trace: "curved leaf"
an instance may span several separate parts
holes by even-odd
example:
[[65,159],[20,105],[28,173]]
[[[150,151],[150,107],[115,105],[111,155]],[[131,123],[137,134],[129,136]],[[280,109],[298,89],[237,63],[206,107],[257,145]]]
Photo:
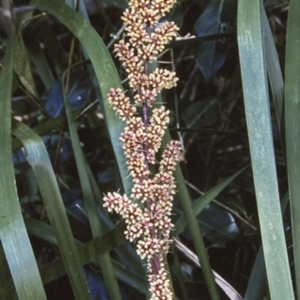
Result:
[[[212,188],[192,203],[192,208],[194,212],[195,215],[198,215],[214,198],[218,196],[218,194],[222,192],[222,190],[228,186],[231,182],[245,170],[245,169],[249,167],[247,166],[217,185]],[[175,230],[173,231],[173,235],[176,236],[180,234],[184,229],[186,225],[186,221],[184,217],[185,216],[180,216],[175,225]]]
[[59,189],[46,148],[41,138],[32,130],[20,122],[14,121],[13,133],[22,141],[26,150],[28,160],[34,171],[37,179],[42,197],[45,203],[50,221],[53,227],[58,243],[68,274],[76,299],[90,299],[84,275],[77,250],[74,243],[73,237]]
[[46,297],[34,255],[28,236],[23,219],[16,188],[12,159],[11,142],[11,96],[12,84],[13,62],[13,37],[9,41],[0,78],[0,118],[2,121],[0,128],[0,186],[1,193],[0,200],[0,237],[2,245],[19,300],[20,299],[46,299]]
[[32,4],[33,4],[42,9],[48,10],[51,13],[63,23],[78,39],[89,56],[95,72],[102,93],[101,105],[105,111],[105,118],[113,147],[123,182],[123,186],[126,193],[129,194],[131,189],[132,184],[129,178],[124,154],[119,142],[119,137],[124,127],[124,123],[120,121],[115,112],[109,105],[107,99],[107,94],[112,87],[117,88],[121,88],[121,82],[113,61],[102,40],[92,26],[78,14],[61,1],[57,0],[47,1],[49,0],[32,0]]
[[[66,92],[63,87],[63,95],[66,111],[70,134],[76,163],[81,185],[86,209],[93,236],[93,237],[100,236],[104,231],[104,227],[100,219],[97,208],[97,203],[89,177],[88,170],[87,172],[88,166],[86,160],[81,147],[79,138],[73,118],[71,111],[71,107],[72,103],[70,98],[70,104],[66,96]],[[115,275],[114,270],[111,259],[109,253],[105,253],[99,256],[99,260],[103,274],[104,278],[106,284],[111,298],[116,300],[121,299],[121,295]]]

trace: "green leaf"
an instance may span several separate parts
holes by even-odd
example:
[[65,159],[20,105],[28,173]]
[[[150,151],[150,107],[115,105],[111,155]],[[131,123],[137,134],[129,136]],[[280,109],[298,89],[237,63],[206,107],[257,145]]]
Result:
[[247,124],[255,189],[257,201],[263,247],[271,299],[294,299],[288,260],[279,199],[275,159],[271,126],[268,89],[266,74],[265,50],[264,39],[262,32],[261,17],[263,7],[260,0],[247,1],[239,0],[238,9],[238,41],[244,97]]
[[287,166],[289,189],[291,208],[291,215],[293,242],[294,259],[296,280],[296,288],[298,296],[300,292],[300,261],[299,257],[300,249],[300,220],[299,216],[300,210],[300,198],[299,200],[300,190],[299,180],[300,174],[300,158],[299,154],[300,146],[300,120],[299,116],[300,112],[300,34],[299,30],[300,22],[299,14],[300,12],[300,4],[299,0],[291,0],[288,16],[286,49],[285,78],[285,111],[286,145]]
[[[0,128],[0,188],[1,192],[0,201],[0,237],[2,245],[10,271],[16,290],[19,299],[46,299],[46,297],[32,248],[27,233],[23,219],[15,184],[14,172],[12,160],[11,141],[11,96],[12,84],[13,62],[13,38],[11,37],[8,44],[1,72],[0,81],[0,118],[2,122]],[[3,287],[6,283],[1,281]]]
[[[125,225],[117,227],[113,230],[106,233],[82,245],[79,241],[75,241],[79,245],[78,251],[80,256],[81,264],[93,263],[97,266],[95,263],[96,258],[123,244],[125,240],[124,232],[125,228]],[[113,267],[119,280],[121,280],[142,293],[146,295],[148,292],[148,286],[146,278],[135,271],[125,267],[113,260]],[[37,220],[29,218],[25,219],[27,230],[31,234],[54,245],[58,245],[53,230],[49,225]],[[66,272],[62,259],[59,258],[41,269],[41,273],[44,284],[52,281],[64,275]]]
[[67,217],[63,202],[51,163],[45,146],[42,140],[35,132],[25,125],[19,122],[14,121],[13,133],[21,140],[26,150],[28,162],[33,169],[38,182],[41,194],[47,210],[48,216],[53,227],[57,239],[61,254],[65,264],[71,285],[73,289],[76,299],[90,299],[89,293],[77,250],[74,243],[73,237]]
[[252,269],[251,275],[248,282],[247,290],[245,296],[245,300],[261,300],[266,295],[267,291],[267,281],[265,264],[264,255],[261,247],[259,251],[257,254],[255,262]]
[[1,288],[0,291],[0,299],[7,299],[16,300],[18,299],[14,285],[10,271],[6,259],[5,254],[3,250],[2,244],[0,242],[0,271],[1,269],[0,276],[0,283],[5,284],[5,288]]
[[123,151],[120,146],[119,137],[124,128],[124,123],[120,121],[115,112],[109,105],[107,99],[107,94],[111,88],[121,88],[121,84],[120,79],[112,59],[102,40],[92,26],[78,14],[75,12],[61,1],[55,0],[51,1],[43,0],[32,0],[32,4],[33,4],[42,9],[48,10],[51,13],[65,25],[78,39],[91,60],[102,94],[101,105],[105,111],[105,118],[119,169],[121,176],[124,189],[127,194],[129,194],[132,186],[131,180],[128,177],[128,171]]
[[208,100],[198,101],[186,107],[186,109],[184,110],[180,116],[186,123],[188,128],[199,128],[199,127],[211,125],[217,121],[218,113],[218,101],[215,99],[206,99]]
[[[125,239],[124,232],[125,228],[124,226],[120,226],[115,229],[82,245],[78,248],[78,252],[80,257],[81,264],[83,265],[95,260],[98,256],[106,253],[111,250],[115,247],[124,243]],[[51,238],[51,229],[48,224],[41,225],[39,221],[30,219],[25,221],[28,227],[28,231],[32,234],[57,246],[57,242],[54,235]],[[62,260],[60,258],[51,263],[41,269],[41,274],[44,284],[56,279],[65,274],[66,274],[66,270]],[[46,229],[46,236],[43,235],[42,231],[37,227],[41,227],[43,228],[48,225],[48,229]]]
[[39,42],[45,46],[45,51],[51,58],[53,60],[57,70],[58,70],[60,76],[68,67],[68,59],[63,47],[59,41],[57,37],[52,28],[47,20],[43,18],[33,23],[33,25],[27,34],[29,39],[33,35],[37,35]]
[[27,45],[30,57],[32,59],[35,66],[48,92],[53,85],[55,81],[53,76],[49,65],[44,54],[44,53],[40,47],[39,43],[38,43],[37,39],[35,39],[31,38],[28,45]]
[[[236,4],[236,0],[214,0],[209,2],[209,3],[202,14],[195,23],[195,31],[198,37],[222,33],[227,31],[235,20]],[[209,81],[220,69],[225,63],[228,53],[230,44],[228,39],[224,38],[223,39],[215,40],[203,43],[198,49],[195,55],[196,61],[206,81]]]
[[265,37],[266,65],[272,93],[277,120],[278,127],[281,128],[283,119],[283,100],[284,86],[281,69],[278,56],[273,37],[269,23],[267,17],[265,10],[264,9],[261,16],[262,20],[262,29],[263,27]]
[[[212,188],[192,203],[192,208],[195,215],[196,216],[215,198],[221,193],[223,189],[227,187],[231,182],[245,170],[245,169],[249,167],[247,166],[217,185]],[[175,224],[175,230],[173,231],[173,235],[176,236],[180,234],[184,229],[186,225],[186,220],[182,214]]]
[[[100,236],[105,230],[98,213],[97,201],[94,194],[93,190],[92,185],[89,179],[88,167],[85,157],[83,153],[73,117],[69,103],[66,97],[66,92],[63,86],[64,101],[69,128],[72,144],[74,154],[84,199],[85,207],[87,213],[93,236],[94,237]],[[115,275],[114,270],[111,259],[109,253],[105,253],[99,256],[99,260],[104,278],[110,297],[117,300],[122,298]]]
[[[245,295],[245,300],[262,300],[267,293],[267,280],[265,264],[263,251],[261,246],[256,256],[255,262],[252,269],[250,279],[249,277],[247,288]],[[282,214],[284,216],[286,212],[287,204],[288,206],[289,198],[287,194],[286,194],[282,200],[281,202]]]
[[37,94],[35,88],[34,80],[31,71],[30,63],[28,54],[23,41],[22,33],[20,30],[17,36],[14,48],[14,69],[24,87],[34,96],[38,99]]
[[[178,195],[182,209],[186,222],[191,234],[196,253],[202,266],[203,273],[205,278],[210,295],[212,299],[220,299],[219,295],[210,264],[200,228],[199,227],[198,222],[193,210],[192,204],[185,182],[182,172],[179,166],[177,166],[174,176],[177,183]],[[171,138],[169,132],[167,131],[163,139],[164,146]],[[175,228],[176,231],[176,225]]]
[[[208,100],[198,101],[196,102],[191,104],[185,108],[180,116],[181,119],[185,121],[186,125],[189,129],[198,129],[202,127],[207,126],[214,124],[217,120],[218,116],[218,101],[215,99],[206,99]],[[183,138],[187,135],[184,133],[182,134]]]

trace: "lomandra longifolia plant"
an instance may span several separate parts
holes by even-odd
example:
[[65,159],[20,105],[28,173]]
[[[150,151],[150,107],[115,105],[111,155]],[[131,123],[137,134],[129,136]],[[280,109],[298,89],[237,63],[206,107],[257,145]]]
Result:
[[150,166],[156,164],[156,154],[160,148],[162,139],[169,121],[169,112],[164,106],[156,107],[154,103],[158,94],[164,89],[168,89],[176,86],[177,79],[174,72],[164,69],[158,68],[150,73],[150,64],[157,61],[157,57],[177,34],[178,27],[172,22],[165,22],[159,23],[161,19],[175,4],[176,0],[131,0],[122,17],[125,27],[125,38],[115,45],[115,51],[128,75],[128,80],[134,104],[131,104],[130,100],[121,89],[111,89],[108,98],[109,102],[117,112],[122,120],[126,122],[125,131],[121,134],[120,139],[127,161],[128,168],[133,180],[133,188],[129,196],[113,192],[104,197],[104,205],[110,212],[115,211],[123,217],[127,225],[125,235],[128,240],[137,242],[137,252],[142,259],[146,259],[148,264],[148,276],[151,299],[172,299],[169,282],[163,260],[163,255],[167,253],[171,242],[169,235],[173,225],[170,218],[175,187],[173,173],[180,156],[181,147],[178,141],[171,141],[165,148],[162,153],[160,162],[156,172],[150,172],[156,168]]

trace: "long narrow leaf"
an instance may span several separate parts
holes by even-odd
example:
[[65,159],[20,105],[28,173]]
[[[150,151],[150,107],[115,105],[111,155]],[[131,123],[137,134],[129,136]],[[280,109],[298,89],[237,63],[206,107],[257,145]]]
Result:
[[[81,185],[86,209],[93,236],[94,237],[99,236],[104,233],[104,228],[101,222],[97,207],[97,203],[89,177],[87,169],[87,164],[81,147],[79,138],[73,118],[69,103],[66,96],[65,90],[63,87],[64,95],[64,99],[69,128],[76,163]],[[104,278],[109,294],[111,298],[116,300],[121,299],[121,295],[116,278],[114,273],[114,269],[112,263],[109,253],[105,253],[99,256],[99,260]]]
[[248,284],[245,296],[245,300],[261,300],[266,295],[267,289],[267,281],[265,264],[264,255],[261,247],[259,251],[257,254],[256,258],[251,274]]
[[261,1],[257,0],[247,1],[239,0],[238,7],[238,40],[246,115],[254,180],[262,238],[263,248],[266,265],[270,294],[272,299],[294,299],[284,234],[279,199],[276,169],[271,127],[268,90],[264,52],[264,39],[262,35],[261,19],[260,17],[262,6]]
[[288,176],[290,200],[291,204],[291,213],[295,268],[297,294],[299,295],[300,289],[300,260],[299,256],[300,250],[300,220],[299,216],[300,210],[300,186],[299,182],[300,174],[300,158],[299,154],[300,146],[300,65],[300,20],[299,16],[300,12],[300,4],[299,0],[291,0],[288,18],[286,51],[285,78],[285,114],[286,136],[286,149]]
[[63,259],[66,267],[70,282],[72,286],[76,299],[90,299],[89,293],[80,261],[71,230],[58,186],[46,148],[42,140],[35,132],[25,125],[14,120],[13,133],[23,142],[27,154],[28,160],[33,169],[38,182],[41,194],[46,206],[48,215],[56,236],[61,253]]
[[32,0],[32,4],[33,4],[40,8],[48,11],[61,21],[78,39],[87,53],[90,59],[96,74],[101,91],[103,100],[101,104],[105,111],[105,118],[116,158],[123,182],[123,186],[126,193],[130,195],[131,183],[128,177],[128,173],[124,154],[119,142],[119,137],[124,127],[124,123],[118,118],[113,110],[109,105],[107,99],[107,94],[112,87],[116,88],[121,87],[120,79],[112,59],[102,40],[92,26],[78,14],[61,1],[57,0],[47,1],[49,0]]
[[[27,233],[23,219],[16,189],[12,159],[11,142],[11,97],[12,83],[13,61],[13,39],[11,38],[9,42],[1,72],[0,83],[0,118],[1,122],[0,131],[0,188],[1,193],[0,198],[0,237],[6,258],[14,283],[19,299],[46,299],[46,297],[32,248]],[[5,281],[0,284],[5,285]]]
[[[261,300],[267,292],[267,280],[265,264],[264,257],[262,249],[262,247],[261,246],[256,256],[255,262],[252,269],[250,278],[249,279],[246,292],[245,295],[245,300]],[[286,212],[287,205],[289,201],[289,198],[287,194],[286,194],[282,200],[281,203],[282,215],[284,216]]]
[[[90,262],[94,263],[94,261],[98,256],[103,254],[124,243],[125,239],[124,232],[126,226],[119,226],[112,231],[108,232],[103,235],[92,240],[78,247],[78,251],[80,256],[81,264],[85,264]],[[113,261],[113,265],[118,279],[124,282],[144,294],[148,294],[148,286],[146,278],[134,271],[124,267],[124,265]],[[34,219],[25,219],[27,228],[29,233],[54,245],[58,245],[52,228],[46,224]],[[67,273],[62,260],[60,258],[40,269],[44,284],[52,281]],[[76,244],[81,244],[78,240]]]
[[0,291],[0,299],[6,299],[17,300],[18,298],[14,285],[10,271],[6,260],[5,253],[4,253],[2,245],[0,243],[0,271],[1,269],[0,276],[0,283],[5,284],[5,288],[1,288]]
[[[247,166],[233,175],[228,178],[219,184],[215,186],[208,191],[202,196],[195,200],[192,205],[193,210],[195,215],[197,216],[205,207],[207,205],[225,188],[238,176],[245,170],[248,166]],[[177,221],[175,225],[175,229],[173,233],[174,237],[180,234],[184,229],[187,223],[183,215]]]
[[36,39],[32,39],[31,38],[30,43],[27,47],[31,58],[47,90],[48,92],[53,85],[55,81],[51,72],[51,70],[48,62],[47,61],[45,56],[37,40]]
[[272,94],[274,102],[274,105],[276,113],[278,128],[280,129],[282,124],[283,116],[283,100],[284,86],[282,74],[278,56],[270,26],[267,17],[265,10],[263,10],[261,15],[262,25],[263,31],[265,36],[266,60],[266,65]]
[[[212,299],[219,299],[219,295],[210,264],[205,246],[201,232],[193,209],[191,200],[187,189],[185,183],[183,175],[181,170],[178,165],[175,172],[175,179],[177,183],[178,195],[181,205],[186,222],[191,234],[195,249],[202,267],[203,273]],[[170,141],[170,136],[168,132],[164,138],[164,142]]]

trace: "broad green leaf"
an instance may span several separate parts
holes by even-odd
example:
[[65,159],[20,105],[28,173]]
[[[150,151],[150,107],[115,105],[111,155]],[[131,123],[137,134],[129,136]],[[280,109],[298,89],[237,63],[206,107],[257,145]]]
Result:
[[300,0],[291,0],[288,15],[287,34],[285,62],[285,122],[287,169],[288,173],[289,192],[291,207],[291,215],[293,242],[294,262],[296,281],[296,288],[298,296],[300,292],[300,260],[299,256],[300,250],[300,220],[299,216],[300,212],[300,186],[299,182],[300,172],[300,158],[299,154],[300,148],[300,117],[299,119],[300,110],[300,33],[299,29],[300,25],[300,20],[299,16],[300,12]]
[[[15,182],[14,172],[12,160],[11,139],[11,98],[13,66],[13,38],[11,37],[7,47],[0,78],[0,117],[1,121],[0,132],[0,188],[1,192],[0,201],[0,238],[5,255],[16,290],[19,299],[46,299],[46,297],[34,255],[25,226],[18,198]],[[5,282],[1,281],[2,286],[5,286]]]
[[[222,33],[227,32],[235,20],[236,10],[236,0],[214,0],[209,2],[209,3],[202,14],[195,23],[195,31],[198,37]],[[225,38],[217,40],[215,40],[203,43],[198,49],[195,55],[196,61],[206,81],[209,81],[220,69],[226,61],[229,49],[229,40]]]
[[13,132],[22,142],[25,148],[29,164],[30,164],[34,171],[38,182],[41,194],[47,210],[48,216],[53,227],[59,246],[61,255],[64,261],[70,282],[74,292],[76,299],[90,299],[89,293],[79,257],[67,217],[64,205],[50,160],[45,146],[42,140],[35,132],[25,125],[14,120]]
[[245,107],[247,124],[254,181],[260,224],[263,248],[265,260],[271,299],[294,299],[293,291],[282,221],[278,190],[276,168],[271,127],[268,88],[266,73],[265,51],[264,38],[262,33],[261,16],[263,7],[260,0],[247,1],[239,0],[238,5],[238,42]]
[[145,277],[144,277],[130,269],[125,269],[123,265],[116,261],[113,261],[114,267],[116,273],[118,278],[123,282],[134,288],[141,293],[148,296],[149,292],[148,283]]

